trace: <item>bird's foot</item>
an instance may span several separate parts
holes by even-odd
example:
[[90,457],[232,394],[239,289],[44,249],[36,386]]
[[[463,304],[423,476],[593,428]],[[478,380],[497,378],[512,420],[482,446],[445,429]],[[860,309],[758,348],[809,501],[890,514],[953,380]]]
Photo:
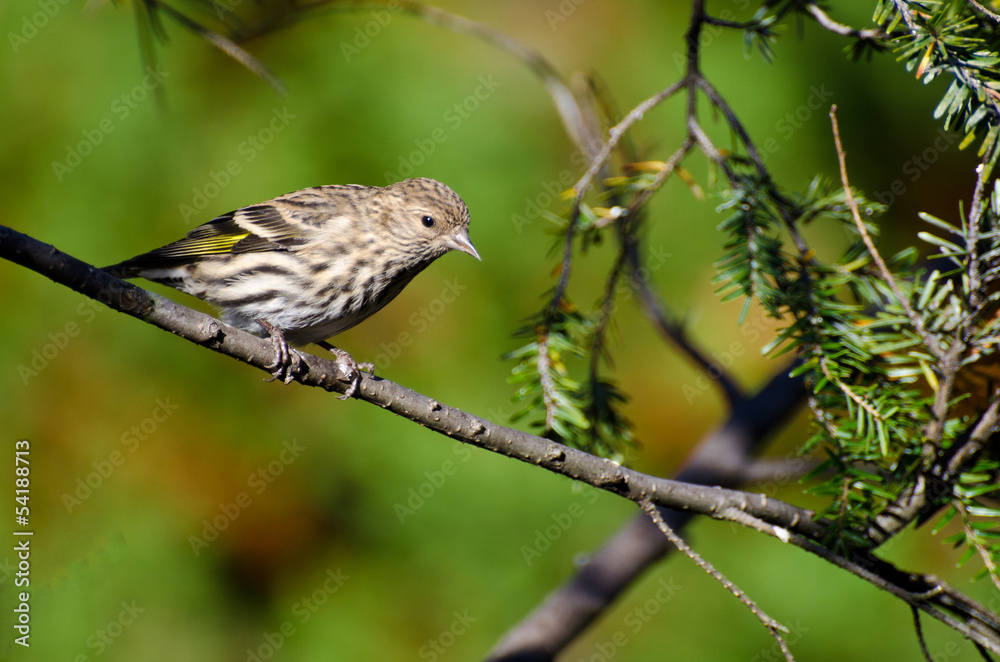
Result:
[[345,374],[350,383],[349,386],[343,395],[339,396],[339,399],[344,400],[348,399],[356,392],[361,379],[361,370],[373,375],[375,367],[373,363],[357,363],[348,352],[324,341],[316,343],[336,356],[336,362],[341,372]]
[[262,319],[255,320],[269,335],[275,351],[275,360],[267,366],[271,371],[272,378],[264,381],[270,382],[280,379],[283,383],[288,384],[294,380],[294,374],[299,368],[301,364],[301,358],[297,350],[289,348],[287,341],[282,331],[267,321]]

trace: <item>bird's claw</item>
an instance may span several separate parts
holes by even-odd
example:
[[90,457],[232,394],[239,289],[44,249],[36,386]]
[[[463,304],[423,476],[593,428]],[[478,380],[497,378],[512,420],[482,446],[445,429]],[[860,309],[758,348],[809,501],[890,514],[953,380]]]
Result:
[[355,394],[360,383],[362,371],[374,374],[375,365],[371,363],[357,363],[349,353],[341,349],[323,342],[322,346],[335,355],[338,367],[347,377],[350,383],[344,394],[338,397],[342,400],[346,400]]
[[275,360],[267,366],[273,376],[265,382],[272,382],[280,379],[283,383],[288,384],[294,380],[294,374],[299,370],[302,360],[298,351],[289,347],[282,331],[265,320],[260,319],[256,321],[268,333],[275,351]]

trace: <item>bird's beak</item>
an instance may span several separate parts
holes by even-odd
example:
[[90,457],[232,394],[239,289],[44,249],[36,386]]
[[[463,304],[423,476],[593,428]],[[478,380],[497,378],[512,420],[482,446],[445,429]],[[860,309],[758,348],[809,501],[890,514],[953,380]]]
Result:
[[445,245],[452,249],[461,251],[470,255],[481,261],[479,254],[469,239],[467,231],[463,230],[445,239]]

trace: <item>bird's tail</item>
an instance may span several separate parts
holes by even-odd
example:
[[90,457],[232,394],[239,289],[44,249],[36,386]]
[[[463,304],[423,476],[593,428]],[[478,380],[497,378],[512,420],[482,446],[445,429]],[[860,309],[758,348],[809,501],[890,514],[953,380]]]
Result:
[[122,279],[129,279],[139,277],[142,269],[136,265],[130,260],[101,268],[101,270]]

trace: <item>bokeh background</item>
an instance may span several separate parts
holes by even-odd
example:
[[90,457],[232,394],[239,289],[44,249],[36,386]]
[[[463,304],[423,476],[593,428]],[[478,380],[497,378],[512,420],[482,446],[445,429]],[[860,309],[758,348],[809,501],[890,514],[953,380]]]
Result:
[[[376,408],[296,385],[265,384],[261,373],[121,315],[13,264],[0,263],[0,447],[7,449],[0,484],[11,522],[13,442],[31,441],[32,637],[29,651],[12,644],[13,538],[6,533],[0,557],[0,657],[38,660],[477,659],[636,511],[630,504],[527,465],[456,444]],[[0,221],[100,266],[169,242],[212,216],[306,186],[335,183],[382,184],[411,174],[444,180],[463,196],[472,212],[471,235],[484,261],[453,253],[436,263],[383,312],[337,340],[357,358],[378,363],[381,375],[502,424],[516,411],[502,355],[520,344],[512,335],[552,282],[551,222],[518,223],[531,205],[581,170],[542,85],[519,63],[491,46],[399,14],[382,23],[368,10],[324,14],[246,45],[288,88],[285,98],[200,39],[169,23],[153,74],[143,68],[131,4],[82,6],[74,0],[0,2]],[[815,173],[837,176],[827,108],[838,103],[854,183],[890,204],[883,232],[891,249],[912,244],[921,209],[951,219],[972,191],[974,156],[940,141],[932,113],[945,82],[924,86],[885,53],[868,62],[848,63],[841,38],[794,20],[782,32],[773,63],[745,53],[741,34],[711,30],[705,36],[703,68],[740,114],[781,184],[801,189]],[[902,603],[800,551],[726,524],[699,520],[685,533],[698,550],[792,630],[789,640],[800,660],[919,659],[909,611]],[[596,73],[625,110],[678,77],[688,10],[684,3],[449,0],[439,6],[485,23],[538,49],[562,71]],[[566,660],[778,659],[774,643],[752,615],[683,557],[659,565],[567,653]],[[773,326],[754,311],[744,327],[735,325],[741,303],[718,304],[711,281],[721,242],[709,167],[696,155],[686,166],[711,195],[700,202],[680,183],[669,184],[653,202],[647,245],[663,256],[651,276],[672,308],[687,316],[693,336],[718,355],[740,346],[731,369],[748,389],[763,383],[780,365],[759,355]],[[717,392],[698,387],[699,374],[660,340],[632,304],[625,304],[618,319],[613,373],[631,397],[627,410],[642,446],[633,461],[640,470],[667,476],[725,411]],[[969,583],[976,565],[956,569],[957,554],[922,530],[894,542],[886,554],[908,569],[937,572],[988,603],[996,597],[988,582]],[[649,113],[634,134],[645,157],[664,158],[681,139],[681,98]],[[595,300],[612,251],[603,246],[580,262],[571,294],[584,306]],[[979,659],[958,635],[931,622],[926,629],[934,660]],[[786,457],[808,434],[802,415],[777,437],[769,454]],[[754,8],[743,1],[707,3],[715,15],[745,19]],[[769,493],[806,505],[797,482],[766,485]],[[835,17],[864,27],[872,7],[855,3]],[[833,250],[845,240],[837,231],[815,227],[815,243]],[[153,287],[178,302],[202,307],[186,296]]]

